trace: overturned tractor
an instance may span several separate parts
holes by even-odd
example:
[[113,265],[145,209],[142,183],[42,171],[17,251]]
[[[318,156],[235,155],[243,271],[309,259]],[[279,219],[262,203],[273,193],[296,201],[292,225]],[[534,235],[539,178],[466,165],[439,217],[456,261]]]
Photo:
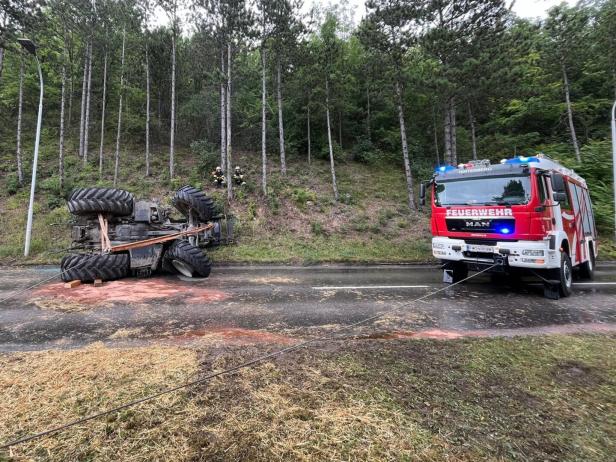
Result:
[[72,231],[72,249],[82,252],[64,256],[61,265],[63,281],[79,280],[87,283],[97,279],[108,280],[118,279],[130,275],[146,277],[159,270],[181,274],[188,277],[209,277],[212,263],[202,248],[229,243],[233,238],[233,221],[222,214],[215,215],[214,201],[203,192],[190,186],[184,186],[174,193],[172,204],[186,219],[174,221],[170,216],[171,210],[163,207],[155,202],[135,199],[132,193],[120,189],[100,188],[82,188],[74,190],[68,200],[68,209],[76,218]]

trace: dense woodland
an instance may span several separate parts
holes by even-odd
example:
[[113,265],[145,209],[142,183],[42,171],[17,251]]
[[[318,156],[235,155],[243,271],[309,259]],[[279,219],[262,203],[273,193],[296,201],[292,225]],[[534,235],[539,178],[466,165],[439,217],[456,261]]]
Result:
[[[589,179],[601,229],[609,229],[612,217],[609,130],[609,112],[616,93],[616,0],[584,1],[575,6],[561,5],[550,10],[547,19],[534,21],[517,18],[510,10],[510,2],[499,0],[368,0],[362,22],[354,25],[348,3],[314,6],[309,12],[296,0],[0,0],[0,152],[11,161],[0,166],[10,194],[27,185],[38,102],[38,76],[34,59],[20,48],[15,39],[24,35],[36,42],[45,80],[43,144],[57,152],[56,180],[62,190],[71,179],[64,166],[68,158],[78,158],[81,167],[117,184],[130,156],[143,156],[143,170],[127,172],[133,176],[163,175],[170,180],[176,175],[178,147],[190,148],[204,174],[221,164],[230,177],[236,153],[247,153],[263,161],[257,189],[269,195],[268,173],[286,174],[288,162],[328,161],[333,199],[339,199],[335,168],[339,161],[364,163],[367,169],[378,169],[380,164],[398,165],[408,187],[407,204],[412,212],[417,208],[413,184],[429,177],[435,165],[479,158],[494,159],[542,151],[573,166]],[[165,172],[152,172],[153,146],[166,147],[155,155],[165,156]],[[228,199],[233,199],[229,180]]]

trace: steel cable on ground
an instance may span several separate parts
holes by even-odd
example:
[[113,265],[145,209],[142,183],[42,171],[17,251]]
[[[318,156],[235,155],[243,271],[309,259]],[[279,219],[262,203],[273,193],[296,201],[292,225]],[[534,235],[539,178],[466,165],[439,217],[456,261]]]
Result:
[[454,283],[431,292],[415,299],[361,320],[344,326],[332,335],[306,340],[296,344],[252,359],[227,369],[209,374],[198,379],[165,389],[153,394],[127,402],[118,406],[71,421],[53,428],[1,444],[0,449],[5,449],[56,433],[97,418],[105,416],[176,391],[203,383],[224,375],[229,375],[269,359],[274,358],[318,342],[329,342],[339,340],[340,332],[370,322],[442,292],[471,279],[493,268],[498,264],[494,264],[474,274]]
[[1,304],[15,297],[16,296],[26,292],[40,285],[50,281],[56,278],[61,276],[69,270],[69,269],[56,273],[52,276],[44,280],[38,282],[30,286],[15,291],[5,298],[0,300],[0,304]]

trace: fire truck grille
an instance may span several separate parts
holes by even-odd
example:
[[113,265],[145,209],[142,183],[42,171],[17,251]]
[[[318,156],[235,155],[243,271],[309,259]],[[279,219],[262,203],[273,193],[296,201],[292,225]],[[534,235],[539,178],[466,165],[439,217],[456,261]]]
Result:
[[467,232],[484,232],[502,234],[513,234],[515,231],[515,219],[500,219],[484,218],[486,219],[469,217],[470,218],[448,218],[446,221],[448,231]]

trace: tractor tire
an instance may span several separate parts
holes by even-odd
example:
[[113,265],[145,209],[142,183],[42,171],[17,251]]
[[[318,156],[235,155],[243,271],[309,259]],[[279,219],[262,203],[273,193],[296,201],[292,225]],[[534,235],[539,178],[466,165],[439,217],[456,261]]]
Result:
[[109,188],[78,188],[73,191],[67,202],[68,208],[71,214],[78,215],[82,215],[109,214],[119,216],[131,215],[133,211],[134,195],[124,190]]
[[129,254],[71,254],[64,257],[61,262],[62,280],[66,282],[74,280],[79,280],[85,282],[91,282],[96,279],[109,280],[119,279],[127,276],[129,272]]
[[172,273],[179,273],[187,277],[200,277],[207,278],[211,271],[211,262],[207,255],[202,250],[186,241],[180,240],[176,240],[165,253],[163,257],[163,269]]
[[213,199],[209,197],[202,191],[187,185],[177,190],[172,200],[174,207],[181,212],[184,216],[188,217],[190,210],[194,211],[201,222],[207,222],[211,220],[215,213],[215,207]]

